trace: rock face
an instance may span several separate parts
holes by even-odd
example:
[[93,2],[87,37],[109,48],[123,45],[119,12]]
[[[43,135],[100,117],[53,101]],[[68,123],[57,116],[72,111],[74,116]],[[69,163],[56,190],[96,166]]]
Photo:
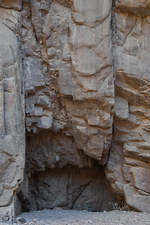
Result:
[[[149,150],[150,146],[149,135],[150,128],[149,123],[150,114],[149,105],[149,59],[150,55],[149,51],[150,5],[150,0],[118,0],[114,1],[108,0],[66,0],[0,0],[0,151],[0,219],[7,220],[14,212],[15,202],[21,201],[22,207],[28,209],[36,209],[59,207],[98,210],[110,209],[109,202],[113,205],[115,196],[108,187],[108,180],[115,194],[124,199],[129,206],[140,211],[149,211],[150,199],[150,168],[149,164],[150,156]],[[24,176],[24,183],[20,189],[20,185]],[[100,201],[95,200],[95,194]]]
[[[125,199],[128,205],[140,211],[149,211],[150,197],[150,191],[149,187],[150,183],[149,176],[150,172],[150,168],[149,164],[150,160],[150,139],[149,141],[150,127],[149,122],[150,116],[149,103],[150,99],[149,90],[150,81],[149,76],[150,68],[149,70],[150,44],[149,33],[150,23],[149,19],[150,13],[150,1],[131,1],[125,0],[123,1],[117,1],[116,4],[113,15],[114,26],[113,45],[114,65],[115,77],[116,75],[115,84],[114,131],[110,156],[106,171],[107,177],[115,191],[119,194],[125,196]],[[137,12],[139,16],[137,17]]]
[[[36,177],[39,172],[45,171],[46,175],[45,179],[52,181],[56,178],[56,184],[63,180],[59,189],[64,189],[64,184],[68,185],[68,172],[64,171],[57,180],[57,176],[54,172],[54,168],[74,167],[83,168],[90,169],[97,174],[95,170],[95,160],[98,160],[99,165],[104,165],[106,164],[111,143],[112,133],[113,112],[114,98],[114,81],[112,69],[111,38],[111,31],[110,27],[111,17],[111,1],[86,1],[86,4],[78,0],[72,1],[23,1],[22,17],[23,21],[22,36],[24,56],[23,62],[24,68],[26,103],[26,128],[27,132],[26,165],[26,171],[29,189],[23,198],[27,202],[34,202],[34,209],[39,209],[46,207],[60,206],[61,199],[58,199],[57,191],[46,188],[41,197],[37,191],[37,186],[38,182],[32,182],[32,177]],[[91,177],[86,180],[87,175],[82,177],[80,175],[75,178],[78,185],[78,192],[83,189],[81,181],[83,178],[83,183],[87,184]],[[72,202],[66,200],[63,207],[79,207],[80,203],[76,205],[74,202],[76,197],[72,197]],[[99,195],[100,199],[105,187],[100,188],[101,185],[92,180],[92,186],[96,189],[101,189]],[[100,202],[98,207],[92,203],[93,210],[106,208]],[[49,199],[48,202],[43,203],[39,206],[45,196]],[[39,182],[40,187],[45,188],[40,182],[44,182],[42,178]],[[100,183],[105,183],[104,179],[100,178]],[[65,190],[62,190],[60,197],[63,195]],[[72,182],[71,189],[75,188]],[[86,208],[82,203],[80,207]],[[106,199],[112,201],[112,197]],[[55,198],[59,200],[53,202]],[[36,189],[36,195],[33,190]],[[93,193],[90,194],[95,198]],[[19,196],[23,196],[20,192]]]
[[[18,11],[20,7],[19,1],[13,1],[14,3],[12,9],[5,9],[9,7],[8,1],[0,1],[0,68],[0,219],[6,222],[10,219],[10,216],[14,214],[15,194],[16,190],[19,186],[23,178],[24,165],[25,157],[25,140],[24,117],[24,90],[22,85],[23,81],[22,65],[19,36],[20,26],[20,18],[21,14]],[[7,2],[6,4],[3,2]]]
[[111,13],[111,1],[86,1],[86,5],[81,1],[77,0],[70,4],[66,1],[38,2],[33,0],[28,4],[24,2],[23,13],[23,22],[24,26],[23,33],[24,50],[25,54],[24,62],[26,101],[26,114],[27,112],[26,123],[28,132],[39,133],[48,130],[53,132],[57,136],[63,135],[67,138],[72,138],[75,146],[74,155],[79,150],[94,159],[98,159],[100,164],[104,165],[107,161],[107,157],[111,142],[112,130],[112,110],[114,102],[114,86],[112,68],[111,45],[111,32],[110,27]]

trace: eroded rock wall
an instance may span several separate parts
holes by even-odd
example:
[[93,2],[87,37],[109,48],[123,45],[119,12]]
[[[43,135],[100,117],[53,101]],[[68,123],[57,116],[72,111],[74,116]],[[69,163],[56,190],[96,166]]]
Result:
[[[149,211],[150,199],[150,194],[149,139],[149,119],[150,115],[149,104],[149,56],[150,0],[142,0],[87,0],[0,0],[0,151],[0,210],[9,208],[8,216],[13,215],[13,202],[20,183],[23,179],[25,140],[24,126],[26,126],[26,167],[23,185],[18,195],[31,210],[30,201],[34,202],[34,209],[59,206],[62,198],[64,207],[73,208],[85,207],[83,199],[89,201],[95,211],[104,209],[105,202],[113,201],[112,194],[106,184],[106,177],[116,194],[124,198],[129,206],[141,211]],[[60,182],[60,187],[53,193],[51,182],[57,187]],[[100,204],[95,203],[93,193],[97,194]],[[68,190],[61,193],[59,199],[57,195],[59,189]],[[45,187],[45,196],[39,195]],[[104,188],[106,199],[102,198]],[[24,101],[26,115],[24,120]],[[82,190],[87,185],[88,191]],[[69,194],[75,191],[78,195]],[[95,167],[95,163],[99,165],[99,168]],[[56,201],[51,194],[56,197]],[[91,180],[92,176],[96,178]]]
[[98,159],[100,163],[104,165],[107,161],[107,157],[111,142],[112,130],[112,110],[114,102],[114,86],[112,68],[111,43],[111,31],[110,27],[111,15],[111,0],[103,1],[96,0],[83,2],[75,0],[72,3],[68,1],[34,1],[24,2],[23,13],[23,36],[25,56],[24,62],[26,99],[26,111],[27,115],[26,119],[27,131],[37,133],[46,130],[52,131],[72,138],[76,146],[74,153],[79,150],[94,159]]
[[[94,174],[95,169],[94,165],[96,159],[99,164],[104,166],[106,164],[112,137],[113,110],[114,100],[114,81],[112,68],[111,39],[111,7],[112,3],[110,0],[104,1],[97,0],[84,2],[79,0],[71,1],[33,1],[23,1],[23,8],[22,15],[23,23],[22,36],[24,55],[24,70],[25,82],[26,104],[26,127],[27,131],[26,166],[27,180],[24,182],[29,185],[29,189],[23,198],[21,192],[19,195],[27,202],[31,201],[36,198],[32,194],[31,189],[37,188],[32,179],[38,172],[47,173],[50,171],[48,178],[53,180],[51,169],[59,168],[72,167],[83,168],[83,173],[86,167],[92,169]],[[50,207],[52,200],[57,195],[57,191],[54,196],[49,195],[49,203],[44,203]],[[84,178],[78,176],[76,180],[79,189],[82,189],[82,185],[79,181]],[[66,175],[60,174],[60,179],[67,184],[68,180]],[[98,206],[91,206],[91,210],[98,208],[105,209],[100,202]],[[35,204],[34,209],[39,208],[39,199]],[[104,188],[102,187],[99,194],[101,196]],[[104,179],[100,178],[100,183],[103,183]],[[54,206],[60,206],[58,201]],[[111,201],[112,195],[110,194],[111,198],[106,199]],[[93,187],[97,188],[94,182]],[[69,208],[69,203],[65,203]],[[89,174],[89,180],[91,179]]]
[[113,17],[114,30],[113,41],[113,48],[115,77],[115,98],[114,131],[111,151],[110,152],[110,156],[106,172],[108,178],[114,190],[121,195],[125,196],[127,204],[137,210],[142,211],[149,211],[150,199],[150,162],[150,142],[149,138],[150,132],[150,127],[149,123],[150,119],[150,111],[149,107],[150,97],[149,93],[150,81],[149,75],[150,73],[149,61],[150,57],[150,39],[149,35],[150,25],[150,1],[131,1],[125,0],[123,1],[116,1]]
[[8,4],[12,1],[0,1],[0,222],[8,222],[14,214],[14,210],[16,191],[19,186],[23,180],[23,173],[25,161],[25,140],[24,117],[24,96],[23,81],[22,64],[20,46],[20,17],[21,15],[19,11],[21,7],[20,1],[13,1],[13,4]]

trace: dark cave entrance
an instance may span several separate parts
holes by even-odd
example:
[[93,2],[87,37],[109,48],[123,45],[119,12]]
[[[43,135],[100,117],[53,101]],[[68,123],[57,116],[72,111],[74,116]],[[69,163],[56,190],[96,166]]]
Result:
[[58,207],[65,209],[72,209],[94,211],[112,210],[116,199],[111,191],[108,183],[105,177],[104,171],[104,167],[99,166],[98,162],[84,155],[83,152],[77,152],[72,137],[67,137],[60,134],[56,136],[52,133],[48,132],[43,132],[36,135],[27,135],[26,164],[24,184],[22,186],[18,194],[18,198],[21,206],[21,211],[27,211],[47,209],[52,209]]

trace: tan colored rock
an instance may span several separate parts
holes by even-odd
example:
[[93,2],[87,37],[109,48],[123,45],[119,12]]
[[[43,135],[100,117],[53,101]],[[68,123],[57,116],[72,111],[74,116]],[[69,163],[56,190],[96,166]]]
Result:
[[[17,34],[17,30],[19,33],[19,27],[20,13],[14,10],[7,10],[0,7],[0,221],[5,222],[7,216],[7,222],[11,220],[14,215],[14,200],[17,190],[23,179],[24,168],[25,160],[25,141],[24,118],[24,96],[22,84],[23,79],[22,75],[21,60],[21,56],[19,48],[19,43]],[[20,4],[15,2],[14,7],[8,4],[7,7],[15,8]]]
[[[149,35],[149,29],[148,14],[149,1],[116,1],[116,11],[114,15],[116,23],[116,28],[114,36],[114,47],[113,51],[114,55],[114,67],[116,75],[115,88],[115,103],[114,132],[112,145],[110,153],[110,156],[106,171],[106,175],[116,193],[118,193],[125,196],[127,204],[133,208],[140,211],[150,211],[148,206],[150,198],[149,191],[149,179],[150,167],[149,163],[150,155],[149,149],[150,145],[149,138],[149,102],[150,98],[149,93],[149,60],[150,56],[149,51],[149,46],[150,42]],[[139,13],[139,17],[134,16],[133,13]],[[143,12],[145,17],[142,17]]]
[[22,1],[20,0],[0,0],[0,7],[2,7],[8,9],[14,9],[20,11],[22,8]]
[[[150,169],[150,143],[149,138],[150,126],[149,122],[150,114],[150,76],[150,0],[118,0],[114,1],[108,0],[29,0],[0,0],[0,218],[5,220],[14,215],[14,202],[16,201],[20,210],[21,204],[27,208],[33,198],[35,210],[37,206],[35,196],[39,198],[38,203],[46,207],[48,202],[41,200],[40,191],[44,192],[43,198],[48,198],[53,206],[66,205],[72,208],[71,204],[78,208],[81,202],[84,207],[84,194],[73,204],[74,192],[58,195],[59,187],[55,188],[60,181],[62,187],[68,187],[72,181],[69,176],[75,176],[75,182],[81,185],[74,184],[75,192],[80,193],[82,189],[82,174],[85,170],[83,183],[87,184],[87,188],[84,192],[87,200],[88,189],[98,191],[94,180],[89,186],[91,172],[86,175],[86,169],[94,170],[100,165],[99,170],[104,172],[115,193],[124,198],[129,206],[141,211],[149,211],[150,197],[150,181],[149,177]],[[50,190],[58,197],[56,203],[46,186],[44,191],[44,177],[51,180],[54,184],[47,182],[48,188],[50,184]],[[23,187],[18,189],[23,179],[25,155],[25,135],[24,126],[26,126],[26,168]],[[40,188],[34,182],[39,172],[43,174],[42,183]],[[79,168],[77,177],[72,173],[66,172],[64,168],[74,171],[74,166]],[[105,178],[101,177],[105,184],[97,187],[107,187]],[[56,170],[64,170],[59,178]],[[26,116],[24,122],[24,103]]]
[[[22,33],[23,66],[25,86],[27,148],[26,149],[26,170],[25,187],[19,196],[22,202],[29,201],[32,187],[36,188],[32,181],[32,175],[37,174],[40,170],[44,172],[66,167],[78,167],[83,169],[88,168],[95,170],[95,159],[101,166],[106,164],[111,144],[112,134],[114,95],[114,82],[112,65],[111,42],[111,6],[112,2],[110,0],[104,1],[95,0],[92,2],[88,0],[84,2],[80,0],[69,1],[67,0],[40,1],[33,0],[29,1],[23,1],[22,20]],[[59,177],[65,182],[71,182],[65,175],[65,178]],[[76,182],[80,182],[80,173],[79,175]],[[82,189],[82,185],[79,185],[78,190]],[[51,178],[53,171],[50,171]],[[29,188],[26,184],[30,183]],[[56,205],[60,204],[57,200]],[[71,198],[74,198],[71,192]],[[47,193],[45,189],[44,195]],[[53,188],[55,193],[56,188]]]
[[[30,4],[24,7],[23,16],[30,14],[30,7],[32,12],[31,18],[25,32],[24,41],[25,57],[24,61],[25,79],[25,84],[27,96],[26,105],[27,113],[26,122],[28,131],[38,132],[46,130],[52,132],[57,121],[65,123],[65,128],[60,130],[63,134],[71,136],[77,147],[75,151],[83,150],[86,155],[98,160],[100,164],[106,164],[108,152],[111,143],[112,127],[112,109],[114,102],[114,85],[113,80],[110,31],[111,9],[111,1],[104,1],[100,2],[96,0],[91,4],[91,1],[87,0],[84,5],[82,1],[73,1],[72,7],[68,8],[65,4],[58,1],[53,1],[47,8],[47,12],[42,18],[40,12],[42,3],[32,0]],[[39,103],[42,95],[49,102],[47,105]],[[83,20],[81,25],[75,18],[77,12]],[[51,114],[51,125],[49,117],[44,112],[45,107]],[[84,125],[80,127],[76,119],[77,118],[84,121]],[[46,66],[43,57],[43,50],[47,55],[47,64]],[[32,43],[30,40],[33,35]],[[31,53],[28,57],[29,50]]]
[[138,15],[136,14],[140,15],[139,14],[143,16],[144,15],[148,16],[150,15],[149,11],[150,7],[150,1],[148,0],[116,0],[116,8],[124,12],[131,12],[129,13],[134,14]]

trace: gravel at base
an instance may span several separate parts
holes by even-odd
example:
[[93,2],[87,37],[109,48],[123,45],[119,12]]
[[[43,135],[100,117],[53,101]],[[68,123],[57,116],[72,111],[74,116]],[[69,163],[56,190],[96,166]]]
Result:
[[89,212],[85,211],[68,210],[57,209],[53,210],[45,210],[33,212],[25,213],[19,216],[22,218],[25,218],[27,222],[25,223],[28,225],[32,224],[33,225],[91,225],[89,224],[98,225],[150,225],[150,214],[146,213],[119,211],[115,210],[110,212]]

